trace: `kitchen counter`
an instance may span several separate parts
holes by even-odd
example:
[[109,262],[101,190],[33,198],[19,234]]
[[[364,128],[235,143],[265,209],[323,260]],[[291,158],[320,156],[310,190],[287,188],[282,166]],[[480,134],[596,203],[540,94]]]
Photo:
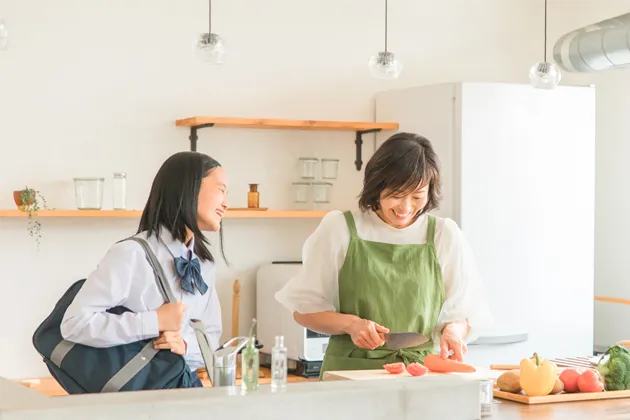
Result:
[[630,399],[608,400],[562,403],[531,405],[527,405],[505,400],[495,399],[492,416],[488,420],[518,420],[533,419],[556,420],[630,420]]
[[[297,417],[303,420],[321,420],[323,410],[327,419],[359,419],[364,420],[390,418],[403,419],[431,418],[470,419],[478,418],[478,389],[472,382],[451,376],[436,376],[417,381],[412,378],[402,378],[379,381],[333,381],[329,382],[305,381],[289,384],[284,391],[273,393],[268,385],[261,385],[259,390],[249,395],[241,394],[240,388],[217,388],[117,393],[113,394],[70,396],[53,398],[13,382],[0,378],[0,419],[5,420],[43,420],[63,418],[89,418],[94,420],[132,417],[138,420],[171,419],[175,413],[186,416],[212,415],[213,419],[243,418],[251,414],[260,420]],[[495,399],[490,420],[524,420],[534,419],[557,420],[611,420],[630,419],[630,399],[530,405]],[[443,410],[456,410],[447,415]],[[325,406],[321,411],[312,408]]]
[[434,419],[467,420],[479,418],[479,390],[477,384],[452,376],[443,376],[417,381],[401,378],[390,381],[367,381],[363,382],[345,381],[328,382],[310,381],[289,384],[282,391],[273,391],[269,385],[262,385],[255,392],[243,393],[239,387],[226,387],[146,391],[50,397],[7,379],[0,378],[0,420],[56,420],[64,418],[71,419],[109,420],[113,418],[133,418],[137,420],[170,420],[176,417],[193,418],[211,418],[217,420],[240,418],[255,418],[259,420],[286,418],[298,418],[302,420],[348,420],[353,419],[370,420],[395,419],[400,420],[424,418]]
[[[529,405],[497,398],[493,398],[492,415],[488,420],[523,420],[527,419],[562,420],[630,420],[630,398],[556,403]],[[356,371],[333,371],[324,373],[324,381],[362,383],[366,382],[387,383],[400,377],[415,380],[405,372],[399,375],[392,375],[383,370],[373,371]],[[446,375],[430,372],[421,378],[416,379],[420,381],[433,377],[456,376],[468,381],[476,383],[479,379],[496,378],[505,371],[499,370],[494,370],[487,368],[477,367],[477,371],[473,373],[457,373],[450,375]]]

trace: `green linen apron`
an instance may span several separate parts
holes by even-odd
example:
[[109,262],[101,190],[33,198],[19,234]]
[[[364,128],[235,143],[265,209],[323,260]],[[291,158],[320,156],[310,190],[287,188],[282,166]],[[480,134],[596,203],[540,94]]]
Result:
[[[425,244],[389,244],[364,240],[358,237],[352,213],[347,210],[344,214],[350,233],[350,241],[345,260],[339,275],[339,298],[340,312],[376,322],[394,332],[418,332],[430,338],[435,327],[445,299],[445,291],[434,245],[435,227],[435,216],[428,216],[427,240]],[[388,343],[374,350],[364,349],[355,346],[349,335],[335,335],[330,337],[321,369],[320,379],[325,371],[348,370],[382,369],[384,364],[402,361],[406,364],[413,362],[422,362],[427,354],[434,352],[434,344],[432,340],[418,347],[396,350],[386,348]]]

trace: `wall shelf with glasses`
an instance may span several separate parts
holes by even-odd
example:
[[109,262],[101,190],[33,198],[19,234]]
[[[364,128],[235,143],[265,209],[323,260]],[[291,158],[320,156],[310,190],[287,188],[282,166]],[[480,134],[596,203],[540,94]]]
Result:
[[390,131],[399,129],[399,124],[395,122],[359,122],[337,121],[297,120],[273,119],[242,118],[195,116],[187,118],[176,120],[176,126],[185,127],[190,127],[190,133],[189,138],[191,151],[196,151],[198,136],[197,131],[202,128],[214,127],[237,128],[268,129],[304,130],[325,131],[350,131],[355,132],[356,155],[355,166],[358,172],[362,166],[362,146],[363,142],[362,138],[363,134],[374,133],[385,130]]

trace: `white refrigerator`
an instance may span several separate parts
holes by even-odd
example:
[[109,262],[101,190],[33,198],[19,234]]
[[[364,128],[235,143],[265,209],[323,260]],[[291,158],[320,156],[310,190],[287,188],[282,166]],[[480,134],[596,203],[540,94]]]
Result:
[[[476,257],[495,323],[478,341],[469,347],[467,362],[485,366],[495,363],[514,364],[536,352],[545,358],[593,355],[595,148],[595,91],[593,87],[562,86],[550,91],[536,89],[526,84],[460,82],[387,91],[376,94],[375,102],[375,121],[399,121],[399,131],[413,132],[427,137],[433,144],[440,159],[444,198],[435,215],[452,218],[462,229]],[[376,135],[376,147],[390,136],[390,132]]]

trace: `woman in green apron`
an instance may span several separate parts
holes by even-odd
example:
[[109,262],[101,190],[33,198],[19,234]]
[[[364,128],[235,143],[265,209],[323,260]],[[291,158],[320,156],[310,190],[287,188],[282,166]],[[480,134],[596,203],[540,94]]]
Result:
[[[425,355],[436,352],[463,362],[467,344],[480,328],[488,326],[491,319],[480,284],[473,256],[458,226],[450,219],[433,216],[429,212],[438,206],[441,195],[438,159],[429,141],[421,136],[409,133],[398,133],[389,138],[376,152],[366,166],[358,211],[330,211],[304,245],[302,270],[275,297],[294,314],[295,320],[305,327],[318,332],[331,335],[321,370],[382,369],[384,364],[399,362],[422,362]],[[389,332],[418,332],[431,339],[423,345],[400,349],[389,349],[383,335]]]

